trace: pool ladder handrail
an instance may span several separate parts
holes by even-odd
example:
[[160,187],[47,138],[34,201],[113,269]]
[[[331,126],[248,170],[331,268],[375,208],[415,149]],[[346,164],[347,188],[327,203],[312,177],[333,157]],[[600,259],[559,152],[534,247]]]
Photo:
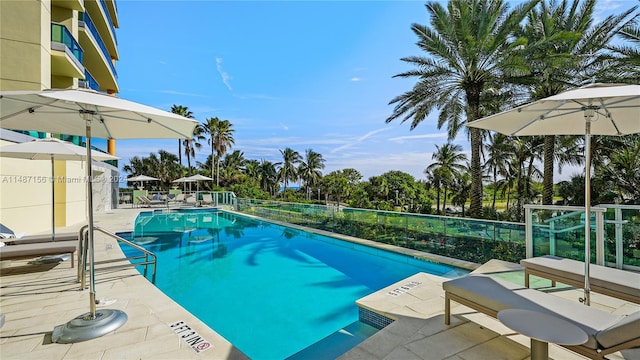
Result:
[[[138,245],[100,227],[94,225],[94,231],[97,231],[129,246],[143,253],[143,255],[133,256],[115,259],[95,261],[94,265],[128,261],[128,264],[123,264],[104,267],[93,269],[96,271],[108,270],[129,267],[134,267],[144,265],[144,271],[143,276],[147,277],[149,264],[152,266],[151,282],[155,284],[156,277],[157,257],[154,253]],[[81,282],[81,290],[85,289],[86,283],[88,244],[88,225],[85,225],[79,229],[78,262],[78,267],[77,281]],[[144,261],[134,263],[130,261],[144,258]]]

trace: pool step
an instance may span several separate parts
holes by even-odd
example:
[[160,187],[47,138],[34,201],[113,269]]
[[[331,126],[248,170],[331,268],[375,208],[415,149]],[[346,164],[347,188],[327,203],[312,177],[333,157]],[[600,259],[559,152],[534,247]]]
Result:
[[293,360],[336,359],[374,334],[379,330],[358,320],[341,329],[293,355],[287,358],[287,360]]

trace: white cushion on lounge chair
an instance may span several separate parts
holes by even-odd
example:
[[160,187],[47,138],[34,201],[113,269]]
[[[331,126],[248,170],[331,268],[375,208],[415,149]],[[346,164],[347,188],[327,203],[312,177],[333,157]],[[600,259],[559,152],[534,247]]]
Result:
[[598,345],[596,334],[614,325],[625,317],[594,308],[585,306],[570,300],[551,295],[537,290],[524,287],[502,280],[482,275],[468,275],[468,276],[448,281],[443,283],[443,289],[456,295],[470,300],[475,303],[498,312],[507,309],[526,309],[544,313],[561,318],[573,323],[584,330],[588,336],[588,341],[583,345],[592,349],[596,349]]
[[[640,303],[640,273],[628,271],[597,265],[590,265],[590,285],[592,291],[638,303]],[[535,275],[545,277],[574,286],[581,286],[584,282],[584,262],[549,255],[520,260],[520,264]]]

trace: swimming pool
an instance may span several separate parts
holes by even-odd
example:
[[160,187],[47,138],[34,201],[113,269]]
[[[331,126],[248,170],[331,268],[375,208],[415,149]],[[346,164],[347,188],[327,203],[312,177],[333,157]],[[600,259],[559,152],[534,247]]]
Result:
[[156,286],[253,359],[285,359],[345,327],[357,327],[358,311],[355,300],[421,271],[448,277],[462,276],[466,271],[457,268],[416,259],[401,255],[224,212],[173,212],[169,213],[143,213],[136,220],[135,230],[129,238],[158,255],[158,264]]

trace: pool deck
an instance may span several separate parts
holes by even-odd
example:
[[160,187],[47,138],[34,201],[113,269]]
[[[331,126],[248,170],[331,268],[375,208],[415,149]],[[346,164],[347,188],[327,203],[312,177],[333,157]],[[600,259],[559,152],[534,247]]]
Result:
[[[5,323],[0,329],[0,359],[14,359],[246,359],[245,355],[222,337],[157,289],[134,269],[98,272],[96,276],[96,297],[112,303],[105,308],[124,310],[129,320],[119,329],[100,338],[73,344],[51,344],[51,332],[55,326],[60,325],[88,311],[89,291],[80,291],[76,280],[76,269],[72,269],[68,261],[55,265],[30,265],[26,261],[15,261],[0,270],[0,314],[5,315]],[[390,315],[397,320],[342,356],[341,359],[529,359],[529,339],[510,330],[494,319],[457,304],[452,303],[452,325],[444,326],[444,295],[442,283],[446,278],[420,273],[359,300],[359,304],[372,310]],[[113,232],[131,231],[137,213],[150,209],[119,209],[94,216],[96,225]],[[201,353],[196,352],[170,328],[170,324],[183,321],[213,346]],[[474,271],[491,273],[511,281],[522,281],[522,271],[518,265],[492,260]],[[640,306],[597,294],[592,294],[592,305],[619,314],[628,314],[640,310]],[[97,232],[95,238],[96,261],[122,257],[122,253],[114,240]],[[572,360],[585,358],[552,344],[550,351],[551,358]],[[397,297],[388,296],[388,291],[410,281],[418,281],[421,285]],[[553,294],[575,300],[582,293],[576,288],[560,287]],[[610,355],[610,359],[640,359],[640,348],[632,351]],[[548,286],[542,282],[532,286]],[[80,225],[68,228],[75,231]]]

